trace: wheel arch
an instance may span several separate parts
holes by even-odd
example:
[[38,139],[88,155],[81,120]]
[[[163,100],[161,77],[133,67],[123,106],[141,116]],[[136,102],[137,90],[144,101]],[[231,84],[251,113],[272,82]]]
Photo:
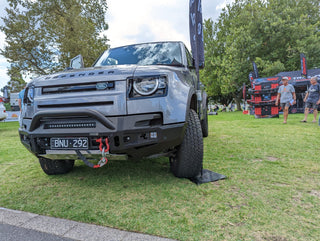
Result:
[[199,117],[199,113],[200,115],[200,121],[204,118],[204,114],[203,111],[205,111],[207,106],[208,106],[208,97],[206,93],[204,92],[202,96],[202,100],[200,108],[202,109],[199,109],[198,102],[197,94],[196,91],[191,89],[189,93],[188,103],[187,105],[186,116],[186,120],[189,114],[189,110],[191,109],[195,110]]
[[197,113],[198,113],[197,98],[196,91],[194,89],[190,89],[189,92],[188,97],[188,101],[186,107],[185,120],[187,121],[189,114],[189,113],[191,109],[195,111]]

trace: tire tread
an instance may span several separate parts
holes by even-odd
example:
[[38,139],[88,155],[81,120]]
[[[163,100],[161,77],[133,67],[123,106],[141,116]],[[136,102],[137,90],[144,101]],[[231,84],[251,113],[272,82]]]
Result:
[[187,125],[184,138],[180,146],[179,146],[175,157],[171,164],[171,169],[174,175],[178,177],[185,178],[190,178],[194,177],[199,174],[202,168],[203,154],[203,137],[201,125],[198,117],[196,112],[192,108],[189,112],[189,116],[188,118]]
[[48,175],[53,175],[64,174],[70,172],[73,168],[74,164],[74,160],[53,160],[45,158],[40,157],[39,159],[40,165],[43,171]]

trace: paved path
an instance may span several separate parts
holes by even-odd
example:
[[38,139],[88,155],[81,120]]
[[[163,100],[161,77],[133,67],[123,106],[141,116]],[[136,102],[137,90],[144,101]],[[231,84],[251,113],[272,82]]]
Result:
[[43,216],[36,214],[20,211],[12,210],[0,207],[0,241],[47,241],[75,241],[73,240],[82,241],[136,241],[171,241],[173,240],[154,236],[131,232],[100,226],[51,217]]

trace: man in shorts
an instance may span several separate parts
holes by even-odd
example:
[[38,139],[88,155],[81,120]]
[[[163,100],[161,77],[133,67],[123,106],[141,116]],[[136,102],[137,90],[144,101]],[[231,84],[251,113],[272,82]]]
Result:
[[314,118],[312,122],[315,123],[316,123],[317,116],[318,110],[318,106],[320,102],[320,86],[317,81],[317,77],[312,77],[310,80],[311,85],[310,86],[304,99],[305,104],[304,119],[300,121],[303,122],[307,122],[307,117],[309,113],[310,108],[313,108],[313,112]]
[[290,84],[288,82],[288,77],[284,77],[282,78],[283,86],[282,84],[279,88],[277,97],[275,105],[278,106],[279,100],[280,98],[280,103],[282,110],[283,108],[283,113],[284,119],[283,124],[286,124],[287,122],[288,115],[290,106],[295,104],[296,102],[296,96],[294,87]]
[[24,89],[19,92],[18,98],[19,110],[20,108],[19,122],[20,126],[22,126],[22,122],[23,108],[24,104],[23,102],[25,91],[26,86],[25,85]]

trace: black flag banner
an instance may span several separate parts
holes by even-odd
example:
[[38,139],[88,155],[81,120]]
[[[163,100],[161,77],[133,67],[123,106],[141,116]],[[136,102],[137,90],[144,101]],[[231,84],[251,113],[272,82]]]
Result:
[[302,77],[307,78],[307,69],[306,56],[302,53],[300,54],[301,68],[301,76],[304,76]]
[[254,73],[253,71],[254,74],[254,79],[259,78],[259,75],[257,66],[255,62],[254,61],[252,62],[253,68]]
[[199,67],[203,67],[204,65],[204,50],[202,22],[202,11],[201,0],[190,0],[189,7],[189,21],[190,41],[192,54],[195,61],[196,67],[198,71]]
[[[198,91],[200,91],[199,67],[204,67],[204,48],[202,22],[202,11],[201,0],[190,0],[189,5],[189,21],[190,41],[192,53],[195,63],[196,71],[198,80],[197,87]],[[216,181],[227,178],[226,176],[218,173],[213,172],[209,170],[202,168],[201,172],[196,176],[190,179],[193,183],[199,184],[211,182]],[[200,101],[198,101],[199,110],[200,108]]]

